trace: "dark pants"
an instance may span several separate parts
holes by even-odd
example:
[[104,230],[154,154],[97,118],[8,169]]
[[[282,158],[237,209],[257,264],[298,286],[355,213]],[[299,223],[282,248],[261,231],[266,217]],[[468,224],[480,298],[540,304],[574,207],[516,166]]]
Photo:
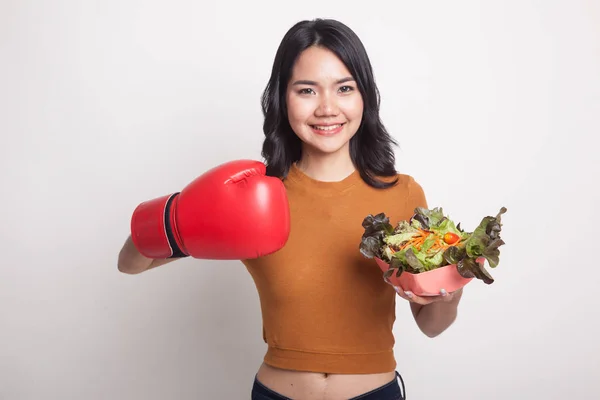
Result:
[[[392,381],[367,393],[354,397],[347,400],[406,400],[406,394],[403,380],[400,374],[396,371],[396,378]],[[251,396],[251,400],[292,400],[266,387],[255,378]],[[400,380],[401,387],[399,384],[398,380]]]

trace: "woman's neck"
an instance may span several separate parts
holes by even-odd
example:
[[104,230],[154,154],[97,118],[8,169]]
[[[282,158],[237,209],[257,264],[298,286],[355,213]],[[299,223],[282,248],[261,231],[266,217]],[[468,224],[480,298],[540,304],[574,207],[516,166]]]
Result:
[[318,155],[305,151],[302,157],[297,163],[299,169],[308,176],[316,180],[328,182],[333,182],[340,181],[352,174],[356,169],[352,161],[348,152],[342,152],[331,154]]

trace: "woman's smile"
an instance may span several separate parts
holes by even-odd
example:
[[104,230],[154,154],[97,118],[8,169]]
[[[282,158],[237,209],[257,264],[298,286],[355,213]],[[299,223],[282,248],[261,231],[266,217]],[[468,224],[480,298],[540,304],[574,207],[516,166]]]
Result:
[[340,133],[345,125],[345,123],[338,123],[336,124],[325,124],[313,125],[309,125],[313,131],[315,133],[322,136],[332,136]]

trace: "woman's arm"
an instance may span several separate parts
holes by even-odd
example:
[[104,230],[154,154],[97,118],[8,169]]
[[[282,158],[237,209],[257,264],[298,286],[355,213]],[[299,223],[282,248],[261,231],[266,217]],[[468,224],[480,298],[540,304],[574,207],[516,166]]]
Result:
[[457,316],[457,309],[463,292],[462,288],[448,295],[448,300],[437,301],[424,305],[413,302],[410,303],[412,312],[415,320],[420,330],[426,335],[431,338],[438,336],[451,326]]
[[[422,332],[429,337],[433,338],[445,331],[456,319],[458,305],[462,296],[462,288],[454,292],[438,298],[419,297],[414,295],[408,296],[397,287],[397,291],[400,296],[410,301],[411,308],[415,321]],[[408,194],[407,203],[412,205],[410,209],[418,207],[428,208],[428,203],[422,186],[411,177],[408,184]]]
[[155,259],[147,258],[140,253],[135,246],[130,235],[119,253],[118,260],[118,271],[129,274],[137,274],[156,267],[169,263],[178,259],[179,258]]

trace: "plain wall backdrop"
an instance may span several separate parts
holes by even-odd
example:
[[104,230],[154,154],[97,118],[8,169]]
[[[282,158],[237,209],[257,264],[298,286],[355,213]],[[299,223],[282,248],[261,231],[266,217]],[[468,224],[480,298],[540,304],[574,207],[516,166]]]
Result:
[[0,226],[0,400],[248,399],[252,381],[266,348],[262,341],[259,303],[254,284],[241,263],[186,259],[133,277],[117,272],[117,255],[129,232],[130,214],[139,202],[179,190],[206,169],[235,158],[259,158],[263,135],[259,100],[281,37],[298,20],[325,16],[342,20],[359,34],[369,53],[381,93],[383,122],[398,141],[397,168],[423,184],[430,206],[440,206],[468,230],[506,205],[500,266],[490,271],[497,281],[488,286],[477,280],[467,286],[455,325],[434,340],[422,335],[412,320],[408,304],[398,298],[395,351],[410,399],[492,400],[517,399],[597,399],[600,391],[599,267],[597,252],[600,109],[600,4],[596,1],[400,1],[206,2],[186,0],[37,1],[3,0],[0,4],[0,155],[2,192]]

